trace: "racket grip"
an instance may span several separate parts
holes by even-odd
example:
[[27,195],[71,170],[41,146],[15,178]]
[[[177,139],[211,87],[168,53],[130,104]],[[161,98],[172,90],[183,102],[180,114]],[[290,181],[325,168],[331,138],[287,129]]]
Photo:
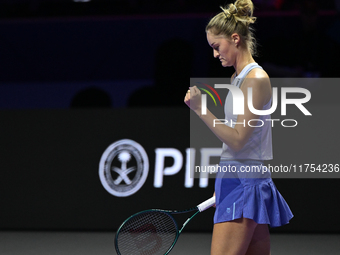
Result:
[[213,206],[214,204],[215,206],[215,196],[214,196],[209,199],[203,202],[197,206],[198,210],[201,212]]

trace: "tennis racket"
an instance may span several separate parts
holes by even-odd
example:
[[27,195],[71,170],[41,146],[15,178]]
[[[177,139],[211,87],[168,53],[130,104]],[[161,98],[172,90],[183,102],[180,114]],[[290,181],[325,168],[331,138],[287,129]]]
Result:
[[[118,255],[165,255],[169,253],[176,243],[182,231],[189,221],[195,217],[199,213],[209,208],[215,204],[215,196],[192,208],[185,210],[178,211],[154,209],[142,211],[131,216],[123,222],[116,233],[115,242],[115,248]],[[194,212],[193,215],[186,220],[180,229],[176,221],[172,215],[177,214],[187,213],[190,212]]]

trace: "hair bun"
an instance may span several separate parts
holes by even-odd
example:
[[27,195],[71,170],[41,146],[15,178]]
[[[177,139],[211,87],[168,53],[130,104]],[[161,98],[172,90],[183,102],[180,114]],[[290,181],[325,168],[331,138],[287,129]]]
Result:
[[223,8],[221,5],[220,7],[224,13],[227,19],[231,18],[233,14],[234,15],[238,13],[237,7],[233,4],[231,4],[227,7],[229,8]]
[[254,6],[251,0],[238,0],[233,4],[229,4],[228,7],[222,8],[224,7],[220,7],[222,10],[225,16],[228,20],[232,18],[233,17],[235,18],[236,22],[241,22],[248,26],[250,24],[255,22],[256,18],[252,16],[253,12]]
[[237,7],[239,14],[240,12],[240,16],[247,16],[252,17],[254,8],[253,2],[250,0],[238,0],[233,4]]
[[230,4],[229,7],[230,8],[234,5],[237,10],[237,15],[236,20],[241,22],[248,26],[253,23],[254,23],[256,19],[253,15],[254,6],[252,1],[250,0],[237,0],[234,4]]
[[238,13],[238,9],[237,9],[236,5],[232,4],[230,4],[228,9],[229,9],[231,14],[237,14]]

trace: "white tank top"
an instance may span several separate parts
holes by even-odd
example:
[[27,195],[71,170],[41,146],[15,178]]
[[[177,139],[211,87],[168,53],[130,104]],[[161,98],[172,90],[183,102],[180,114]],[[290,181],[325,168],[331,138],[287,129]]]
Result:
[[[260,127],[255,127],[251,136],[245,145],[240,151],[236,152],[223,143],[221,158],[221,160],[244,159],[265,160],[269,160],[273,158],[272,147],[271,121],[266,121],[266,119],[271,119],[270,115],[262,115],[257,118],[262,120],[264,124]],[[237,121],[238,115],[233,115],[233,98],[231,94],[232,93],[228,93],[225,103],[225,119],[228,121],[226,125],[234,128]],[[252,69],[257,68],[263,68],[256,63],[252,63],[244,67],[240,74],[232,80],[232,85],[239,87],[242,83],[247,75]],[[270,101],[263,107],[263,111],[264,110],[270,109],[272,100],[271,98]],[[255,121],[249,124],[256,126],[260,126],[260,122],[256,123]],[[244,125],[249,125],[246,121]],[[237,124],[242,126],[243,124]]]

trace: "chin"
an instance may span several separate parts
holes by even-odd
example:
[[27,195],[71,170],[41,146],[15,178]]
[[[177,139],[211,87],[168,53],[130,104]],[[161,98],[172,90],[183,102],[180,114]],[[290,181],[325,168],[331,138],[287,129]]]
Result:
[[231,65],[226,62],[222,62],[221,65],[224,67],[230,67]]

